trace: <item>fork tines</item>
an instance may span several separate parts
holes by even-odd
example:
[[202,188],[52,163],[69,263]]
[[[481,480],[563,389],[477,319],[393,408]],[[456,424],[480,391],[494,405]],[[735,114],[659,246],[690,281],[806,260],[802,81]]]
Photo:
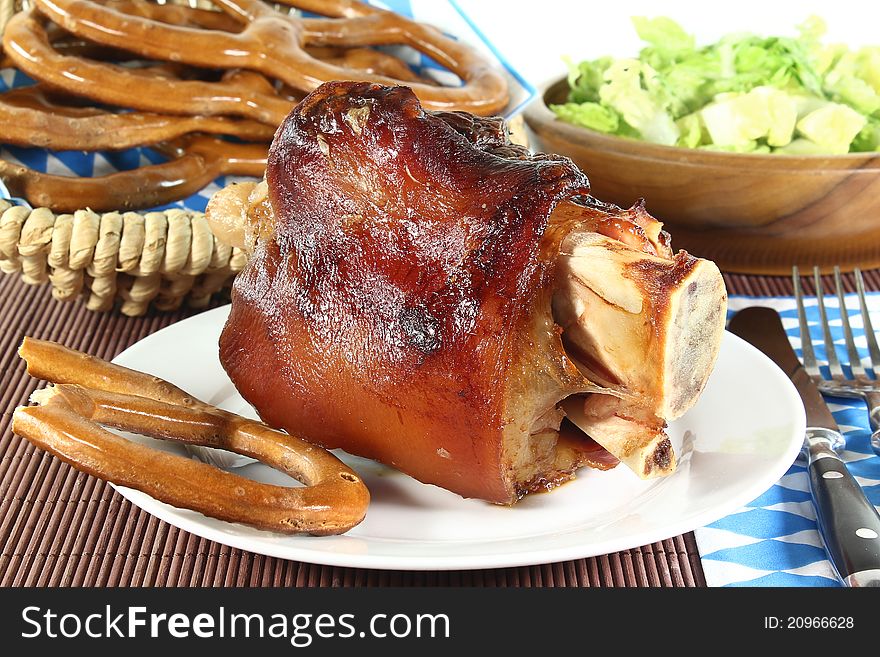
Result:
[[[813,268],[813,275],[820,321],[827,358],[827,363],[831,376],[831,381],[825,381],[842,387],[875,386],[880,372],[880,350],[867,307],[864,281],[860,269],[854,269],[856,287],[871,365],[866,369],[857,350],[845,301],[840,269],[836,265],[833,271],[836,295],[838,300],[849,365],[853,377],[847,377],[837,355],[825,305],[824,289],[818,266]],[[798,268],[796,265],[793,269],[793,282],[801,335],[804,366],[810,376],[818,381],[823,380],[812,343],[804,305],[804,297]]]

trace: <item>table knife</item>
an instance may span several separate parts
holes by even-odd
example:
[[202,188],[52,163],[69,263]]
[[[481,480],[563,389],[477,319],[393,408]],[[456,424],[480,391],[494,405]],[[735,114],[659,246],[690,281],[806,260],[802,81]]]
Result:
[[817,387],[805,370],[789,342],[779,315],[775,310],[763,307],[749,307],[737,313],[729,324],[729,330],[758,348],[769,357],[788,375],[801,397],[806,411],[807,427],[802,453],[807,462],[812,496],[816,511],[819,531],[832,564],[842,582],[849,587],[880,587],[880,516],[836,452],[845,443],[837,424]]

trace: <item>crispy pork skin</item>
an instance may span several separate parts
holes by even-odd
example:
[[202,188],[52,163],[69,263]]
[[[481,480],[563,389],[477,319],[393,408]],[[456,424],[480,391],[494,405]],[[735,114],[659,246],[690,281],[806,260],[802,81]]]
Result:
[[580,465],[608,468],[622,461],[642,478],[670,472],[675,462],[663,423],[693,405],[711,370],[720,343],[726,297],[720,275],[713,264],[670,249],[668,237],[640,205],[625,211],[590,198],[587,178],[566,158],[531,153],[509,142],[502,120],[423,110],[408,88],[337,82],[323,85],[301,102],[277,131],[264,184],[231,186],[213,198],[207,215],[228,241],[252,250],[248,264],[235,281],[231,314],[220,340],[220,359],[235,385],[266,422],[325,446],[372,458],[462,495],[509,505],[528,492],[547,489],[570,478]]

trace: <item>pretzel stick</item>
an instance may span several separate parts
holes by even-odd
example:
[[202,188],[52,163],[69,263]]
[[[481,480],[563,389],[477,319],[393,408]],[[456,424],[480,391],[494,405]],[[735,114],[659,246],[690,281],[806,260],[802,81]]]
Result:
[[[437,30],[390,12],[361,3],[342,0],[285,0],[285,5],[311,10],[323,15],[346,16],[334,19],[305,19],[277,12],[259,0],[216,0],[216,4],[230,16],[247,24],[240,33],[195,28],[183,25],[170,25],[148,18],[125,13],[87,0],[36,0],[36,5],[42,13],[72,33],[99,43],[128,50],[150,58],[184,62],[195,66],[231,68],[243,67],[261,72],[303,91],[311,91],[324,82],[338,79],[368,81],[389,85],[400,84],[397,79],[333,65],[313,58],[304,49],[310,45],[353,47],[381,45],[407,45],[433,58],[464,80],[462,87],[442,87],[416,82],[409,83],[426,108],[463,110],[482,115],[496,113],[506,105],[508,98],[505,80],[472,48],[445,36]],[[271,42],[272,57],[265,56]]]
[[3,127],[3,139],[5,143],[61,150],[117,150],[171,140],[193,132],[203,132],[236,136],[246,140],[270,141],[275,130],[270,126],[253,121],[238,121],[223,117],[170,116],[161,114],[137,112],[115,113],[88,107],[71,106],[52,99],[42,84],[10,91],[0,95],[0,123]]
[[[164,502],[232,522],[239,522],[263,529],[287,533],[335,534],[345,532],[364,518],[370,495],[358,476],[329,452],[302,440],[201,402],[164,380],[92,357],[50,342],[25,338],[19,352],[26,361],[29,374],[57,383],[54,387],[34,393],[33,400],[41,406],[16,409],[13,418],[13,431],[79,469],[117,484],[140,490]],[[134,443],[102,429],[99,424],[154,437],[233,451],[262,461],[304,483],[306,487],[290,488],[261,484],[204,464]]]
[[192,137],[171,144],[159,145],[160,150],[177,157],[168,162],[92,178],[76,178],[45,174],[0,160],[0,177],[14,196],[25,197],[33,206],[46,206],[62,212],[88,207],[98,211],[106,211],[163,205],[194,194],[220,175],[262,176],[265,169],[267,145],[235,144],[205,137]]

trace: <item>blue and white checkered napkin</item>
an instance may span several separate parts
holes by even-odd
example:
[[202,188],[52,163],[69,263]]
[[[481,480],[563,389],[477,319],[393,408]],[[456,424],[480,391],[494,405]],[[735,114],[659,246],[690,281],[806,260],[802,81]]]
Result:
[[[775,485],[761,496],[738,511],[695,532],[707,583],[711,586],[839,586],[818,534],[806,469],[795,464]],[[847,440],[842,457],[872,503],[880,508],[880,458],[871,451],[866,406],[860,401],[836,398],[825,398]],[[780,312],[788,335],[799,356],[801,343],[794,298],[759,298],[731,297],[730,314],[751,305],[769,306]],[[842,363],[848,362],[837,297],[826,297],[826,304],[839,357]],[[824,361],[825,353],[816,300],[807,299],[807,311],[813,345],[819,361]],[[845,301],[862,358],[868,355],[856,295],[848,295]],[[869,303],[875,327],[880,326],[880,294],[869,294]]]
[[[370,0],[370,3],[435,26],[448,35],[461,40],[483,53],[504,75],[508,83],[510,102],[504,113],[508,117],[518,113],[537,93],[536,89],[519,75],[458,4],[455,0]],[[88,177],[107,175],[115,172],[163,162],[165,157],[148,148],[137,148],[116,152],[50,152],[43,149],[17,147],[3,144],[0,134],[0,158],[38,171],[59,175]],[[416,72],[447,85],[458,84],[458,79],[431,59],[412,49],[392,48],[396,54],[405,60]],[[158,208],[182,207],[203,212],[212,194],[235,179],[231,177],[221,177],[195,195],[176,203]],[[0,69],[0,92],[16,87],[31,85],[33,81],[22,73],[12,69]],[[0,198],[4,198],[4,191],[0,187]]]

